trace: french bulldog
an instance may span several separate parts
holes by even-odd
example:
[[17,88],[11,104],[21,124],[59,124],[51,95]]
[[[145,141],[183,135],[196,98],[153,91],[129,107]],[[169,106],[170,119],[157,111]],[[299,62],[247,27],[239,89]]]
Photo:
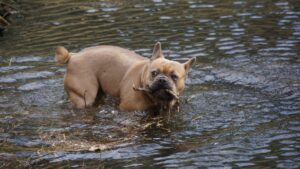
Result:
[[99,94],[105,93],[119,99],[119,109],[122,111],[133,111],[137,110],[146,111],[157,111],[170,110],[178,103],[179,95],[183,91],[188,72],[196,60],[194,57],[184,63],[180,63],[176,61],[169,60],[164,57],[161,47],[161,43],[155,43],[152,55],[150,59],[142,56],[132,51],[116,46],[99,46],[86,48],[77,53],[70,53],[63,47],[56,48],[56,62],[63,64],[67,64],[67,68],[64,80],[64,88],[71,101],[76,108],[83,108],[94,105],[97,99]]

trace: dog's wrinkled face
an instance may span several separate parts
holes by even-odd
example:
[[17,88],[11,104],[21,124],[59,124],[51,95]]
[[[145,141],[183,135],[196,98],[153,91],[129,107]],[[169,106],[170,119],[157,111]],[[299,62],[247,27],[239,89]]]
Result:
[[154,59],[150,64],[149,69],[149,81],[148,85],[154,97],[160,100],[164,100],[169,101],[173,100],[175,98],[168,92],[171,91],[177,94],[177,95],[182,91],[184,87],[184,83],[186,76],[186,74],[184,68],[180,63],[164,59],[165,58]]
[[154,48],[153,53],[148,70],[146,77],[146,84],[150,90],[153,97],[159,100],[166,101],[170,101],[176,98],[175,97],[174,94],[178,95],[184,89],[185,85],[185,80],[188,72],[191,66],[195,61],[195,57],[186,62],[182,64],[178,62],[165,59],[162,53],[161,48],[161,44],[157,43]]

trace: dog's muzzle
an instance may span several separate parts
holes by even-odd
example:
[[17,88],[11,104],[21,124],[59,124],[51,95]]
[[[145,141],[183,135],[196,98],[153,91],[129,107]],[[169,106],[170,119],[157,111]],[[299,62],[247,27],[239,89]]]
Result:
[[155,78],[153,82],[149,87],[153,96],[158,99],[163,100],[170,101],[174,99],[174,96],[169,93],[168,90],[169,90],[173,91],[172,84],[172,83],[168,77],[160,75]]
[[160,76],[156,77],[150,86],[151,91],[154,92],[155,92],[162,89],[170,89],[172,88],[171,85],[170,81],[169,81],[168,77],[164,76]]

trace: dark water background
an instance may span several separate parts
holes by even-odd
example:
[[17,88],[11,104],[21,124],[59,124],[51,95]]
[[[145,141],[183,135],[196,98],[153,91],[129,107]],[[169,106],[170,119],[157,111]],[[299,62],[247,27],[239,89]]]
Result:
[[[294,0],[204,0],[200,1],[194,0],[133,0],[129,1],[115,0],[88,1],[72,0],[21,0],[14,4],[20,11],[13,18],[14,22],[0,40],[0,168],[119,168],[238,168],[242,167],[257,168],[300,168],[300,163],[300,22],[300,1]],[[64,97],[63,82],[64,67],[56,64],[53,59],[54,49],[59,45],[63,45],[74,52],[89,46],[104,44],[116,45],[131,49],[144,56],[149,57],[155,41],[161,41],[166,57],[180,61],[197,56],[197,63],[191,71],[187,83],[187,87],[181,99],[181,111],[172,117],[169,123],[154,119],[151,124],[142,122],[143,112],[126,113],[118,111],[115,102],[109,97],[104,99],[101,107],[93,109],[77,111],[70,108]],[[102,151],[90,151],[91,147]]]

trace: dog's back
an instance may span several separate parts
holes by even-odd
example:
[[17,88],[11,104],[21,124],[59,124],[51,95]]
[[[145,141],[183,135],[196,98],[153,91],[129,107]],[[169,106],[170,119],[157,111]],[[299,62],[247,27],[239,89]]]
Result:
[[[115,97],[119,97],[120,93],[120,84],[123,77],[129,68],[134,65],[139,63],[144,60],[149,60],[141,56],[132,51],[122,48],[114,46],[97,46],[87,48],[77,53],[69,53],[64,47],[59,47],[56,51],[56,60],[60,63],[67,63],[67,70],[64,81],[65,85],[65,89],[69,95],[71,99],[76,100],[83,100],[79,98],[85,97],[86,93],[84,92],[88,92],[92,99],[85,98],[85,101],[91,102],[95,99],[96,95],[100,89],[106,93]],[[84,102],[78,103],[80,101],[72,101],[79,104],[75,107],[83,107]]]

